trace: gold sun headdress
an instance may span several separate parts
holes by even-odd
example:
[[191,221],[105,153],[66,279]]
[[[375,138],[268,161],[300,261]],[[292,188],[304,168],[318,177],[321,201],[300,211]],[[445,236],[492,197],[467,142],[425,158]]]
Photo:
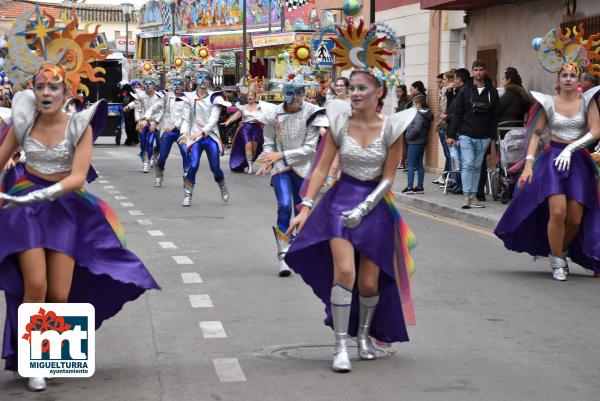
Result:
[[600,77],[600,33],[593,34],[586,39],[584,39],[585,32],[582,23],[579,27],[567,28],[564,30],[560,28],[551,30],[543,37],[534,38],[532,42],[532,47],[539,52],[539,59],[541,64],[544,69],[550,72],[558,72],[565,68],[569,71],[574,71],[578,74],[585,71]]
[[[26,13],[16,20],[8,33],[8,53],[5,64],[7,74],[12,81],[19,84],[24,84],[41,72],[48,78],[56,77],[67,84],[71,96],[78,97],[78,91],[82,91],[86,96],[90,90],[81,81],[82,77],[92,82],[102,82],[106,80],[97,74],[104,74],[105,70],[100,67],[92,67],[91,62],[98,60],[104,60],[109,54],[102,54],[90,47],[98,34],[101,25],[97,25],[94,31],[88,32],[90,24],[86,24],[83,31],[78,30],[79,22],[74,9],[71,14],[73,19],[62,21],[65,27],[57,27],[55,18],[36,6],[33,11]],[[30,21],[33,15],[35,20]],[[43,16],[47,19],[47,24]]]
[[330,53],[336,57],[334,65],[343,69],[353,69],[367,72],[375,76],[384,84],[388,86],[395,86],[400,83],[398,73],[389,73],[393,69],[385,57],[395,55],[395,50],[399,44],[399,40],[393,29],[382,23],[377,23],[367,27],[362,19],[356,24],[353,18],[348,17],[345,26],[336,26],[337,37],[332,37],[336,47]]

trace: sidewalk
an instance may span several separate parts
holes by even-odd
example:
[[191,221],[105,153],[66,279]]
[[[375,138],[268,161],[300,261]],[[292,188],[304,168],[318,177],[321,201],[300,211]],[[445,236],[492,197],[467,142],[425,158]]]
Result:
[[426,173],[424,185],[425,194],[416,194],[408,195],[400,193],[407,185],[407,177],[403,170],[397,170],[396,178],[392,190],[399,203],[405,205],[469,223],[490,229],[494,229],[505,210],[507,206],[493,200],[491,195],[486,195],[487,200],[481,203],[486,207],[481,209],[461,209],[460,206],[464,200],[463,195],[457,195],[449,193],[445,195],[443,193],[443,188],[439,188],[437,184],[432,184],[432,181],[438,178],[440,174]]

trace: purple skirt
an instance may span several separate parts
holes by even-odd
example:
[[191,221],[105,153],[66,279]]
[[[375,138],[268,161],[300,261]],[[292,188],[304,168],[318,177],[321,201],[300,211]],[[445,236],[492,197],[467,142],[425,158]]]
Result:
[[[96,329],[105,320],[117,314],[126,302],[136,299],[147,290],[160,288],[139,258],[125,248],[124,232],[114,211],[100,199],[85,191],[77,191],[65,195],[52,202],[46,201],[0,210],[0,289],[5,292],[7,310],[2,352],[2,358],[6,359],[6,370],[17,370],[17,310],[23,299],[23,280],[17,257],[17,253],[34,248],[46,248],[72,256],[76,263],[68,303],[92,303],[96,312]],[[24,174],[7,190],[10,195],[21,195],[54,184],[29,174]]]
[[547,226],[549,219],[548,197],[552,195],[563,194],[583,205],[585,209],[580,229],[569,247],[569,257],[576,263],[586,268],[600,273],[600,209],[598,175],[596,165],[586,150],[576,152],[572,155],[570,169],[566,171],[558,171],[554,164],[554,160],[567,145],[552,141],[534,165],[532,182],[526,185],[512,201],[495,229],[495,234],[503,241],[506,248],[518,252],[526,252],[533,256],[547,256],[551,253],[547,233]]
[[256,123],[242,123],[236,132],[232,141],[232,145],[230,157],[230,168],[232,171],[243,172],[248,165],[245,152],[245,145],[249,142],[257,142],[257,149],[253,161],[256,160],[262,151],[262,147],[264,142],[263,132],[260,124]]
[[[312,289],[325,305],[325,324],[333,328],[330,303],[330,298],[333,281],[333,261],[330,245],[331,238],[343,238],[351,242],[356,251],[356,268],[358,273],[358,253],[363,254],[371,260],[380,268],[379,283],[380,300],[372,322],[371,335],[380,341],[388,343],[404,341],[409,341],[405,323],[414,324],[406,269],[401,266],[407,266],[410,255],[402,250],[400,245],[405,239],[397,236],[409,233],[408,228],[402,224],[399,214],[388,202],[383,200],[364,218],[359,226],[353,229],[345,227],[342,223],[340,214],[357,206],[378,185],[377,181],[361,181],[342,173],[341,179],[325,194],[311,213],[303,229],[293,242],[285,259],[288,264]],[[349,335],[356,336],[359,316],[358,288],[355,284],[350,316]],[[406,228],[398,231],[399,224]]]

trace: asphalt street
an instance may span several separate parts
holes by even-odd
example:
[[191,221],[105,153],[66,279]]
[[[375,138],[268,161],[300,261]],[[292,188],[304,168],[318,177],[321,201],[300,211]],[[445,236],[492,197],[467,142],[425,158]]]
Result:
[[[153,188],[154,174],[142,174],[136,148],[101,145],[94,148],[94,165],[103,177],[86,188],[112,205],[126,230],[129,248],[141,257],[163,289],[145,294],[103,325],[96,333],[96,374],[90,379],[51,379],[44,393],[28,393],[24,380],[4,371],[0,372],[0,400],[111,400],[188,401],[228,400],[258,401],[331,400],[491,401],[518,400],[599,400],[600,347],[593,346],[600,330],[600,281],[575,265],[567,283],[553,282],[547,261],[508,252],[489,231],[412,209],[400,209],[420,242],[414,253],[417,265],[412,288],[418,325],[408,329],[412,341],[385,349],[377,361],[353,361],[353,372],[340,375],[329,370],[334,334],[322,324],[324,307],[297,275],[282,279],[277,276],[276,249],[271,228],[275,220],[275,198],[268,178],[229,173],[226,157],[222,161],[231,195],[230,203],[223,203],[203,157],[191,208],[181,207],[182,194],[180,158],[175,149],[168,162],[163,188]],[[3,299],[0,306],[0,323],[4,318]]]

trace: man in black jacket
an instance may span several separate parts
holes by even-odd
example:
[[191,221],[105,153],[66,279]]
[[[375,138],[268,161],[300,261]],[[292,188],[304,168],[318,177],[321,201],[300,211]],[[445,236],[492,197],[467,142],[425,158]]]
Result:
[[484,207],[475,199],[480,177],[480,171],[485,153],[496,133],[497,127],[497,118],[495,110],[499,99],[497,90],[493,86],[491,81],[486,75],[486,67],[484,62],[477,60],[472,65],[472,79],[459,90],[453,102],[453,111],[447,136],[447,143],[451,146],[458,141],[460,146],[462,170],[461,174],[463,191],[465,198],[465,202],[461,207],[467,209],[473,207]]

